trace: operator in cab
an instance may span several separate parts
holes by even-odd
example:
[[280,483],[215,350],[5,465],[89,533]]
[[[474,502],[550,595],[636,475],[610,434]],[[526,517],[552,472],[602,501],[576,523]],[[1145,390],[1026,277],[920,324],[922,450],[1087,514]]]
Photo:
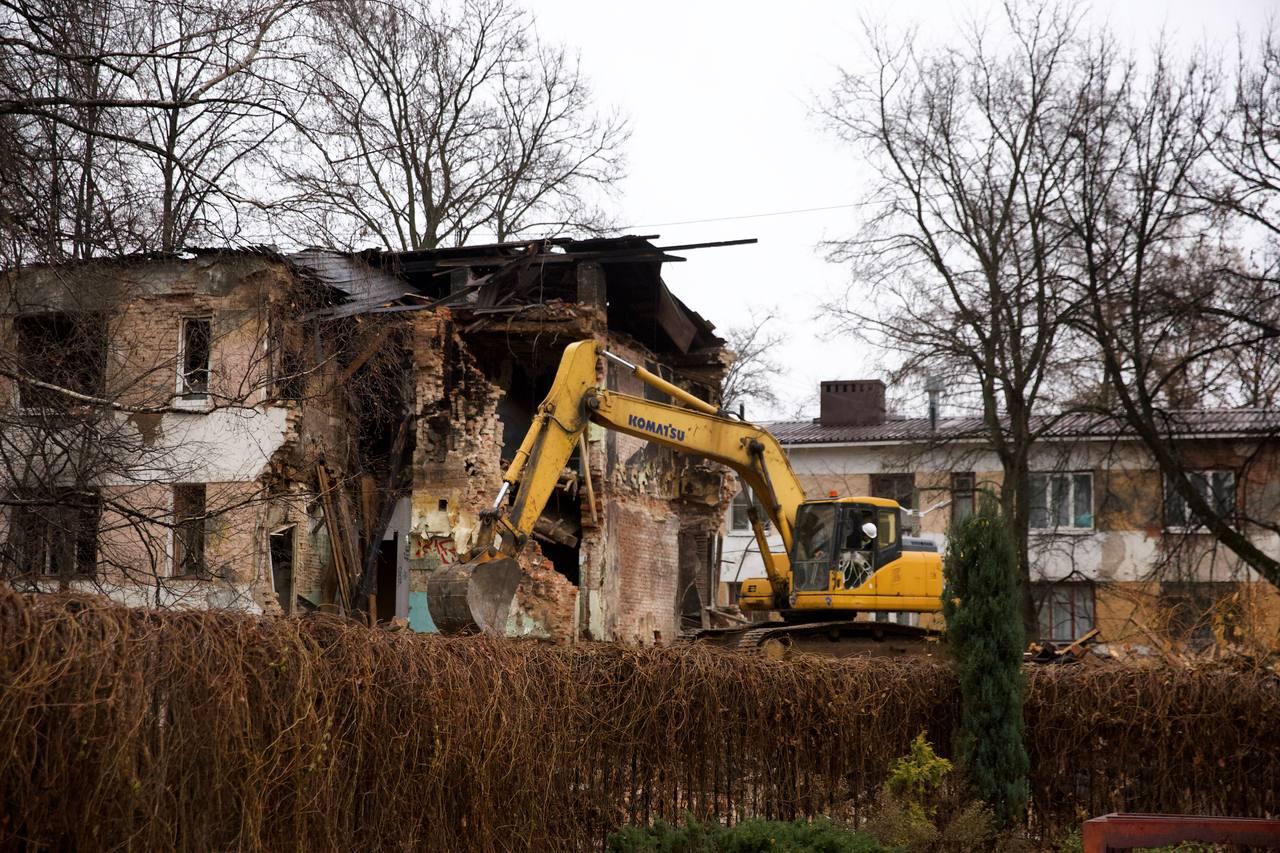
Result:
[[842,575],[843,588],[852,589],[862,584],[871,573],[873,562],[873,548],[878,533],[872,512],[863,510],[860,526],[849,530],[840,553],[839,568]]

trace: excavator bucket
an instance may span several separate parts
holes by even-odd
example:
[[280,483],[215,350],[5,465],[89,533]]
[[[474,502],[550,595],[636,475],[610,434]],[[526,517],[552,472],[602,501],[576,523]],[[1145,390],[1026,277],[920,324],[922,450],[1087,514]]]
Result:
[[505,633],[508,618],[521,576],[519,565],[514,558],[482,556],[473,560],[440,567],[429,576],[427,587],[428,610],[438,630],[445,634],[451,634],[480,631],[501,634]]

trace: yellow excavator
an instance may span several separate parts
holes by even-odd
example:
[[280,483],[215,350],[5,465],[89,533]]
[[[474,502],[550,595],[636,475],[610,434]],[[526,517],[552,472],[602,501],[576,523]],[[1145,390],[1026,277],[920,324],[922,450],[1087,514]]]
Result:
[[[737,473],[780,535],[786,551],[774,553],[768,545],[762,520],[753,505],[749,517],[768,577],[743,581],[738,604],[743,611],[775,611],[783,620],[704,634],[704,638],[740,646],[842,641],[845,648],[870,647],[873,652],[917,653],[914,646],[934,632],[893,623],[854,619],[857,614],[940,612],[942,599],[942,560],[931,542],[904,536],[904,510],[893,500],[870,497],[808,499],[780,444],[767,430],[732,417],[689,392],[587,340],[567,346],[549,392],[509,466],[492,507],[484,511],[470,551],[462,561],[435,571],[428,583],[428,607],[440,631],[502,630],[521,575],[514,559],[532,532],[566,465],[591,423],[723,464]],[[602,355],[674,401],[670,405],[605,389],[598,384],[598,355]]]

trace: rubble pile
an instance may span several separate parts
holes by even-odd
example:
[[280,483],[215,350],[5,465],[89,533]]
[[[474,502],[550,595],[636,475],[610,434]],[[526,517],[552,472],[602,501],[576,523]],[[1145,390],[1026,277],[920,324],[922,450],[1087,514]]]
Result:
[[507,637],[533,637],[565,642],[571,642],[577,633],[577,616],[578,588],[545,557],[536,541],[531,538],[517,557],[521,577],[508,618]]

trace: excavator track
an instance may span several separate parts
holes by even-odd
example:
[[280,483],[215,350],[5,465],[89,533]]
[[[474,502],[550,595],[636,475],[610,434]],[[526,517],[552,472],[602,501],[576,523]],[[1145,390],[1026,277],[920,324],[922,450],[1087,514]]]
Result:
[[824,622],[772,623],[696,631],[686,637],[690,641],[705,642],[747,653],[760,654],[776,659],[784,658],[797,652],[832,657],[863,656],[936,656],[941,654],[940,634],[937,630],[888,622],[873,622],[844,619]]

